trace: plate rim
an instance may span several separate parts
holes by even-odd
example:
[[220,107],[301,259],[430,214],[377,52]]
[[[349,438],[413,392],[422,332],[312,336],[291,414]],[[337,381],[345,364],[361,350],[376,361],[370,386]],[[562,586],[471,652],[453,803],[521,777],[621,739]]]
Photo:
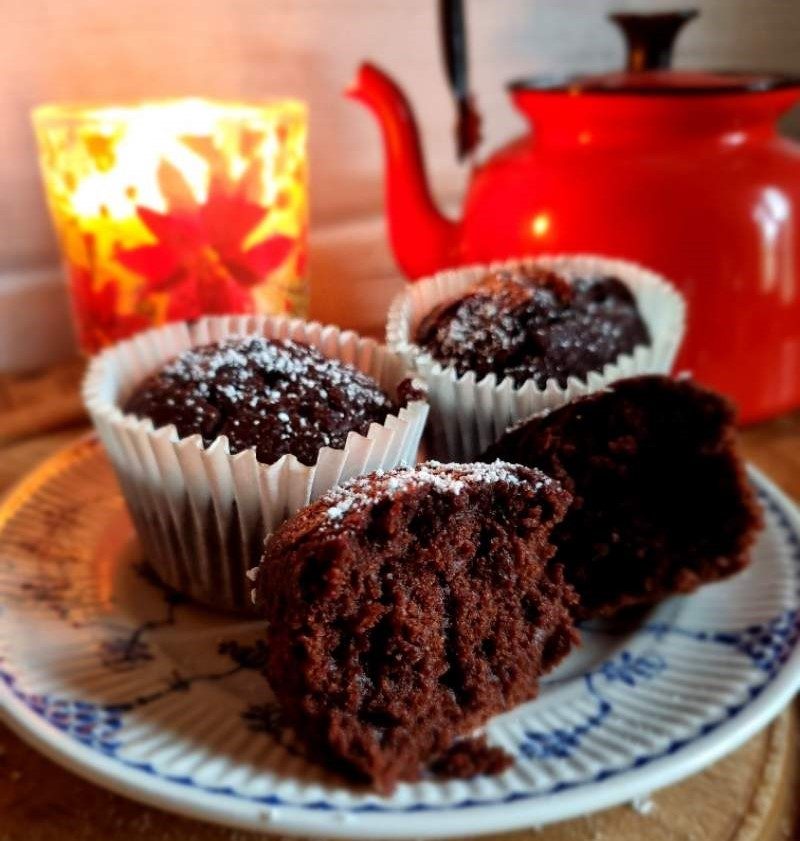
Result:
[[[0,679],[0,717],[21,739],[58,764],[104,788],[153,807],[230,827],[297,836],[320,834],[330,838],[373,839],[444,838],[518,830],[574,818],[633,801],[696,773],[734,750],[774,719],[800,688],[800,642],[796,642],[779,671],[758,696],[708,734],[700,735],[673,753],[656,758],[643,768],[622,770],[611,778],[540,796],[526,795],[500,803],[434,807],[418,811],[381,811],[352,813],[345,809],[310,810],[307,806],[273,805],[194,788],[124,764],[119,759],[103,755],[46,722],[15,696],[9,684]],[[103,452],[97,437],[91,432],[53,453],[15,484],[0,503],[0,530],[30,496],[48,480],[85,455],[85,451]],[[757,467],[747,464],[748,473],[779,509],[795,535],[800,538],[800,511],[795,503]]]

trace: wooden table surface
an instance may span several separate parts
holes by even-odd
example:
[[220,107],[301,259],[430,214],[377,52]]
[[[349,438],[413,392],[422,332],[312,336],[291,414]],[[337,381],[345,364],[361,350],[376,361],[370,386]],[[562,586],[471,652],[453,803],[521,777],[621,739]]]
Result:
[[[800,838],[800,797],[796,794],[800,756],[796,732],[796,709],[791,708],[740,749],[694,777],[655,794],[647,801],[538,830],[528,830],[501,837],[518,841],[771,841]],[[208,825],[158,811],[119,797],[79,778],[36,753],[0,724],[0,841],[249,841],[263,836]],[[742,444],[747,457],[771,476],[791,497],[800,502],[800,412],[743,431]],[[32,466],[85,431],[85,427],[77,426],[0,446],[0,493],[5,491]],[[0,420],[0,442],[17,437],[25,425],[16,417],[5,440]],[[67,400],[59,400],[58,423],[75,420],[75,412],[66,410]],[[36,431],[47,427],[36,414]]]

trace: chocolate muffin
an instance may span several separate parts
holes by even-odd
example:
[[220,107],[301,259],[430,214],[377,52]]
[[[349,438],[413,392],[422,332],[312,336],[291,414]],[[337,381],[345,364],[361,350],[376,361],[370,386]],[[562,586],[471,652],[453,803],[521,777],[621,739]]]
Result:
[[560,482],[573,496],[572,507],[553,533],[557,561],[564,565],[565,575],[580,596],[580,616],[608,616],[629,605],[655,603],[669,594],[693,591],[697,586],[734,574],[748,564],[749,550],[760,523],[760,512],[736,450],[734,435],[735,412],[726,400],[686,379],[673,379],[663,376],[643,376],[616,382],[603,392],[592,394],[512,428],[482,456],[485,461],[503,458],[543,470]]
[[[490,716],[536,696],[540,676],[560,661],[577,639],[570,616],[576,599],[554,563],[550,532],[563,515],[570,499],[558,484],[539,472],[515,465],[446,465],[429,463],[357,478],[323,496],[287,522],[268,540],[257,579],[257,593],[269,623],[266,674],[288,720],[311,756],[344,774],[389,792],[398,780],[417,779],[425,762],[444,755],[459,735],[466,734]],[[489,753],[483,767],[504,768],[503,759]]]
[[570,375],[581,378],[632,351],[639,345],[650,345],[650,336],[630,290],[620,279],[608,276],[578,278],[571,282],[556,272],[536,266],[491,271],[458,299],[439,305],[424,317],[416,329],[415,342],[440,363],[453,366],[460,376],[472,370],[479,379],[492,372],[501,380],[508,375],[518,387],[531,378],[541,389],[553,378],[564,388]]
[[[380,423],[398,408],[371,377],[344,363],[327,357],[314,348],[291,341],[248,336],[201,346],[180,354],[139,385],[125,403],[124,411],[151,420],[156,427],[174,424],[181,438],[199,433],[207,446],[222,434],[228,437],[231,453],[254,447],[259,461],[270,464],[289,452],[308,465],[315,464],[321,446],[343,447],[350,431],[366,434],[371,423]],[[404,402],[417,396],[401,386],[400,397]]]

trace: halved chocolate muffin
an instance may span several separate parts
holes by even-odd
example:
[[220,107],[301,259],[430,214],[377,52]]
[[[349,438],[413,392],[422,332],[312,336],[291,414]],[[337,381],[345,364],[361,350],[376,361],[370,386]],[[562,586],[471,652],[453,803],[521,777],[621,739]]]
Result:
[[342,447],[350,431],[366,434],[371,423],[382,423],[388,414],[398,411],[393,402],[373,378],[336,359],[328,358],[315,348],[286,339],[274,340],[259,336],[231,338],[185,351],[137,386],[125,405],[125,412],[151,419],[156,427],[174,424],[182,438],[199,432],[207,446],[219,436],[227,435],[232,453],[254,447],[259,461],[270,464],[289,452],[305,464],[315,464],[321,446]]
[[[333,490],[286,522],[268,541],[257,579],[257,593],[269,622],[267,675],[287,719],[312,756],[356,779],[389,792],[399,779],[417,779],[425,763],[445,753],[456,740],[495,714],[536,696],[540,676],[559,662],[577,639],[570,616],[576,599],[552,559],[550,532],[566,511],[570,496],[541,472],[515,465],[446,465],[432,462],[361,477]],[[506,764],[494,758],[497,771]]]
[[571,282],[555,271],[537,265],[523,265],[491,271],[455,300],[442,303],[424,317],[417,328],[414,341],[440,363],[453,366],[460,375],[472,371],[479,379],[492,372],[501,380],[508,375],[518,387],[531,378],[541,389],[553,378],[563,387],[570,376],[582,378],[642,345],[650,344],[650,336],[630,289],[619,278],[603,275],[579,277]]
[[573,502],[563,521],[555,527],[552,540],[558,546],[556,560],[564,566],[565,576],[579,594],[581,616],[607,616],[629,605],[653,603],[672,593],[688,592],[702,584],[732,575],[748,564],[750,547],[760,524],[760,512],[735,447],[734,410],[724,398],[687,380],[659,376],[643,376],[615,382],[604,391],[590,395],[522,423],[507,431],[482,457],[487,463],[502,458],[542,470],[557,479],[573,496]]

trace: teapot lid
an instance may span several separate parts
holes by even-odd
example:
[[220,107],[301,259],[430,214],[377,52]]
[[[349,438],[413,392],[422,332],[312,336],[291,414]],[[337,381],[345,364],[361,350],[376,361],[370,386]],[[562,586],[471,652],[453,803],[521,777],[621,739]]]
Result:
[[622,32],[627,46],[627,68],[623,71],[578,75],[547,76],[516,80],[509,85],[512,91],[535,91],[574,94],[593,94],[671,96],[759,93],[790,87],[800,87],[800,77],[781,73],[729,71],[671,70],[672,54],[676,37],[686,23],[697,17],[697,10],[685,9],[676,11],[653,13],[614,13],[609,16]]
[[574,94],[640,95],[657,96],[677,96],[758,93],[800,86],[800,76],[768,72],[647,70],[636,72],[629,71],[582,75],[544,76],[512,81],[508,88],[515,91],[535,91]]

